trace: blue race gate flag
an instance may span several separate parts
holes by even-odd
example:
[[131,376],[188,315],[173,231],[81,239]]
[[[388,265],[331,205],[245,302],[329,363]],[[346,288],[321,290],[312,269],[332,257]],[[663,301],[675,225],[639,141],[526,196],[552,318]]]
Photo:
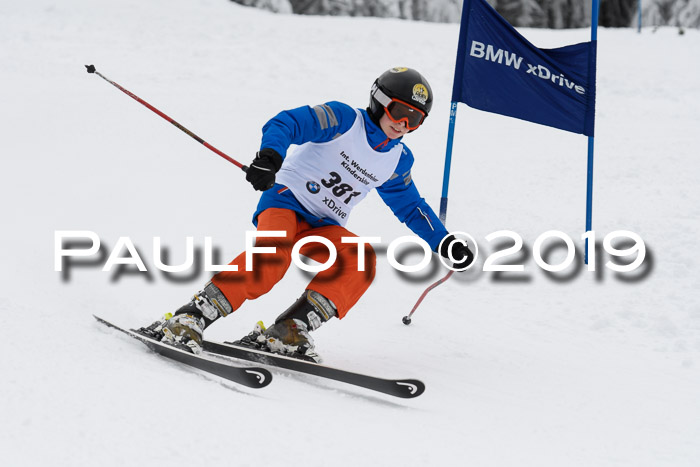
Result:
[[517,118],[588,136],[594,136],[596,57],[596,40],[554,49],[539,49],[529,42],[519,33],[484,0],[464,0],[452,99],[453,102],[462,102],[477,109]]

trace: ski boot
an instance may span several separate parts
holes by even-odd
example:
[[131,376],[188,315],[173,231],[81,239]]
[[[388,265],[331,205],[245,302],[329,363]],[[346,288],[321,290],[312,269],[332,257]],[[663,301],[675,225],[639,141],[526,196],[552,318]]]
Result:
[[297,301],[278,317],[273,325],[266,329],[262,322],[258,322],[250,334],[232,344],[288,356],[318,363],[322,362],[320,355],[316,352],[313,339],[308,332],[318,328],[332,317],[338,315],[333,303],[320,294],[308,289]]
[[231,305],[220,290],[210,282],[205,285],[204,289],[193,296],[189,302],[178,309],[173,315],[169,313],[159,320],[144,328],[140,328],[137,332],[141,334],[196,354],[201,354],[202,350],[203,336],[204,329],[221,316],[226,316],[233,311]]

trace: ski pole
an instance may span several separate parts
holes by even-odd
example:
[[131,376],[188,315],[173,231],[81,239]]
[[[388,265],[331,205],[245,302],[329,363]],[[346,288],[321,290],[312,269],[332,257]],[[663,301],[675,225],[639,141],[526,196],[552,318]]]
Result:
[[[445,163],[443,177],[442,197],[441,197],[439,218],[443,225],[446,223],[446,215],[448,199],[448,192],[453,146],[453,141],[455,126],[458,101],[452,101],[451,106],[448,130]],[[445,276],[431,285],[425,290],[416,303],[413,308],[407,316],[403,317],[403,323],[408,326],[411,322],[411,317],[427,294],[434,288],[445,282],[452,276],[454,271],[450,270]]]
[[247,171],[248,167],[242,164],[208,143],[188,129],[183,126],[170,117],[115,82],[107,78],[96,70],[95,65],[85,65],[88,73],[95,74],[114,86],[163,118],[215,153],[238,167],[244,171]]
[[402,317],[402,322],[406,325],[411,324],[411,317],[414,313],[425,297],[430,291],[441,284],[449,279],[455,271],[450,270],[445,276],[429,286],[423,293],[419,298],[412,309],[407,316]]

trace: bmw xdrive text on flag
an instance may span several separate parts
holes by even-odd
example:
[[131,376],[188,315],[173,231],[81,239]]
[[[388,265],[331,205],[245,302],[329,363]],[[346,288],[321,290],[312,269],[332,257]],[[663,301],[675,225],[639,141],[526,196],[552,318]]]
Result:
[[477,109],[517,118],[588,136],[594,136],[596,57],[596,40],[553,49],[540,49],[531,44],[484,0],[465,0],[463,7],[452,102],[462,102]]

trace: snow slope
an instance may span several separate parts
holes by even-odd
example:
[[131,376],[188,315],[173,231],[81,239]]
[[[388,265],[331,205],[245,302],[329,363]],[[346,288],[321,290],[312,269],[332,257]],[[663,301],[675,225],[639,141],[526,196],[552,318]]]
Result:
[[[330,323],[316,333],[317,344],[328,364],[381,376],[421,378],[428,388],[419,399],[404,401],[316,378],[278,374],[270,387],[255,391],[190,372],[150,354],[145,348],[96,324],[93,312],[127,326],[142,325],[182,304],[209,277],[202,270],[179,278],[167,277],[154,268],[152,238],[160,235],[174,265],[184,260],[187,235],[200,247],[210,235],[225,261],[241,249],[258,196],[245,184],[241,172],[82,67],[88,63],[179,121],[209,142],[245,163],[253,157],[263,123],[282,108],[339,100],[363,107],[373,78],[389,67],[406,64],[424,71],[435,90],[435,107],[424,127],[405,138],[417,157],[413,175],[425,198],[438,207],[458,26],[388,20],[274,15],[220,0],[37,1],[0,3],[0,109],[3,224],[0,269],[5,357],[0,360],[0,448],[5,466],[228,465],[372,465],[695,466],[700,458],[700,319],[698,241],[700,222],[697,149],[700,145],[699,31],[679,36],[673,28],[639,35],[630,30],[600,30],[594,209],[594,226],[599,238],[619,228],[639,233],[650,251],[642,272],[620,277],[598,262],[598,272],[570,269],[552,279],[535,264],[530,252],[537,236],[551,229],[567,232],[581,247],[585,202],[586,137],[459,107],[447,226],[473,234],[481,246],[480,266],[493,247],[484,237],[503,228],[521,234],[527,247],[524,273],[500,275],[471,270],[430,293],[408,327],[400,321],[426,287],[443,273],[437,269],[407,277],[395,272],[381,253],[376,283],[346,319]],[[105,256],[123,235],[134,241],[150,273],[101,272],[106,256],[62,275],[54,270],[54,233],[59,230],[90,230],[100,235]],[[307,276],[293,269],[277,288],[207,331],[216,341],[246,334],[258,318],[269,322],[303,290]],[[361,235],[382,236],[385,245],[408,232],[373,194],[354,212],[348,228]],[[587,40],[589,31],[523,30],[538,47],[553,47]]]

